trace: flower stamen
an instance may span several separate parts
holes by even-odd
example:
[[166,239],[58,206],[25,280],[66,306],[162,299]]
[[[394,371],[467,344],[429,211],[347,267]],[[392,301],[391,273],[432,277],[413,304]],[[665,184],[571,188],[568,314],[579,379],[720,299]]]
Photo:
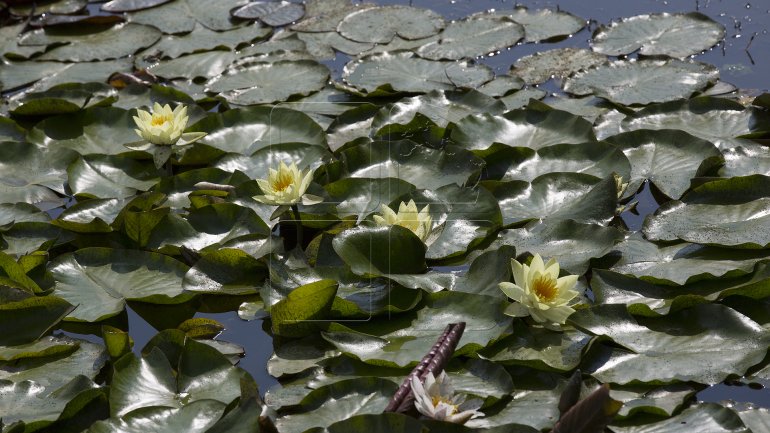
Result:
[[542,302],[550,302],[554,300],[558,293],[557,282],[548,275],[539,274],[533,281],[533,291]]

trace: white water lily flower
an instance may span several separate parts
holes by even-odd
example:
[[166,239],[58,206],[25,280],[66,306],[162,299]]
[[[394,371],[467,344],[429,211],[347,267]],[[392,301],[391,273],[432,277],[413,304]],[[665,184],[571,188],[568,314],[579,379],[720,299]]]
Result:
[[381,210],[380,215],[374,215],[373,219],[378,226],[385,226],[398,225],[406,228],[410,230],[424,242],[428,239],[432,229],[432,218],[429,213],[429,205],[426,205],[423,209],[418,212],[417,206],[413,199],[407,203],[401,202],[398,213],[394,212],[391,208],[384,204],[381,204]]
[[411,385],[415,400],[415,407],[424,416],[438,420],[462,424],[473,418],[484,416],[477,409],[481,407],[482,401],[478,399],[466,400],[464,395],[456,395],[449,379],[444,371],[436,379],[432,373],[428,373],[423,385],[415,375],[411,379]]
[[171,107],[167,104],[163,106],[156,102],[153,107],[152,113],[139,109],[133,118],[138,128],[134,130],[140,137],[150,143],[157,145],[172,145],[177,143],[181,137],[188,121],[187,111],[187,107],[180,104],[172,111]]
[[256,180],[264,195],[253,196],[254,199],[265,204],[282,206],[289,205],[293,205],[301,202],[306,205],[322,202],[322,198],[309,194],[305,193],[312,180],[313,174],[313,170],[301,171],[293,161],[289,167],[282,161],[277,170],[270,167],[267,179],[258,179]]
[[537,322],[549,325],[560,325],[565,323],[567,319],[575,310],[567,304],[578,295],[577,291],[572,290],[578,279],[578,275],[570,275],[559,278],[559,265],[556,260],[552,258],[545,264],[539,254],[535,254],[530,265],[522,264],[515,260],[511,261],[513,275],[515,283],[505,282],[499,283],[500,289],[510,298],[517,302],[509,306],[504,313],[514,316],[530,315]]

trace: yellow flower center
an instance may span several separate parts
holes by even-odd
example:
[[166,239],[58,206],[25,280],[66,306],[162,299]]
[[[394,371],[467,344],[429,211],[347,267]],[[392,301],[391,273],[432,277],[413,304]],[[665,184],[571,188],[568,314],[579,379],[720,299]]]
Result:
[[151,122],[152,126],[160,126],[166,123],[171,121],[171,116],[160,114],[154,114],[153,113]]
[[443,402],[444,403],[452,408],[453,412],[451,413],[456,413],[458,410],[458,406],[454,404],[449,400],[445,398],[442,396],[433,396],[432,399],[432,403],[434,407],[437,407],[439,403]]
[[286,190],[289,186],[293,184],[294,179],[291,173],[284,172],[280,172],[277,177],[273,186],[274,190],[277,192]]
[[558,290],[556,280],[547,275],[539,274],[533,281],[532,289],[540,301],[545,302],[550,302],[554,300],[558,293]]

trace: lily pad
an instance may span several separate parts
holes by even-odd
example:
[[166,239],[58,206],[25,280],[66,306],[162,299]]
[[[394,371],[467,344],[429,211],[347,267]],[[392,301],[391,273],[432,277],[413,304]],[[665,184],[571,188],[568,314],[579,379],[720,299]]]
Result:
[[510,146],[527,147],[537,150],[550,145],[565,143],[581,143],[595,140],[592,124],[582,118],[563,111],[549,109],[539,109],[525,108],[511,111],[501,116],[486,114],[468,116],[461,120],[451,132],[451,139],[458,145],[469,150],[480,151],[487,149],[494,143],[502,143]]
[[612,430],[617,433],[648,433],[666,431],[675,431],[683,425],[698,431],[707,431],[715,433],[726,433],[731,432],[745,433],[749,432],[739,416],[732,409],[712,403],[700,403],[683,411],[679,415],[664,420],[651,423],[621,427],[613,426]]
[[689,187],[691,178],[710,171],[721,165],[721,154],[714,144],[697,138],[683,131],[671,130],[637,130],[631,132],[623,133],[610,137],[604,141],[617,145],[624,153],[631,163],[631,172],[626,194],[628,195],[638,191],[644,181],[649,180],[663,193],[674,199],[680,198]]
[[81,157],[68,168],[68,184],[74,194],[97,198],[126,198],[134,195],[139,191],[148,191],[158,180],[158,174],[151,165],[142,164],[130,159],[113,156],[106,156],[90,155],[86,157]]
[[258,19],[269,26],[277,27],[290,24],[300,19],[304,16],[305,12],[303,5],[286,1],[270,2],[255,1],[257,2],[251,2],[243,6],[232,11],[231,14],[235,17],[243,19]]
[[52,265],[50,270],[57,282],[54,294],[78,307],[67,318],[71,320],[95,322],[118,314],[123,310],[127,299],[160,304],[175,304],[188,301],[192,296],[182,291],[182,280],[188,269],[185,265],[169,257],[154,253],[132,250],[117,250],[106,248],[88,248],[59,256]]
[[562,87],[566,92],[576,95],[587,95],[592,94],[622,105],[644,105],[656,102],[664,102],[688,97],[717,80],[719,73],[715,67],[702,63],[673,60],[636,60],[627,61],[621,60],[575,73],[564,81]]
[[644,382],[658,384],[685,381],[693,381],[706,384],[718,383],[731,374],[741,375],[764,357],[770,337],[769,332],[747,317],[725,306],[716,304],[702,304],[661,317],[636,319],[630,315],[623,304],[608,304],[577,311],[569,319],[575,326],[595,335],[608,337],[624,348],[597,347],[594,356],[588,355],[585,361],[585,370],[600,381],[623,384]]
[[493,17],[477,17],[479,18],[450,22],[439,36],[439,40],[422,46],[415,52],[422,57],[435,60],[444,59],[454,60],[478,56],[506,48],[515,45],[524,35],[524,27],[509,19]]
[[434,90],[451,90],[461,86],[475,88],[491,80],[495,74],[488,67],[481,65],[472,65],[465,61],[458,62],[436,61],[418,58],[409,52],[401,52],[376,54],[351,62],[346,65],[343,72],[343,79],[349,84],[370,94],[401,92],[425,93]]
[[593,33],[592,49],[597,52],[611,56],[625,55],[639,50],[639,54],[647,56],[662,55],[678,58],[683,58],[702,52],[713,46],[723,39],[725,35],[725,28],[705,15],[695,12],[684,14],[672,14],[666,13],[660,14],[640,15],[624,19],[599,28]]
[[722,205],[718,204],[688,204],[678,201],[667,202],[645,221],[643,229],[645,236],[652,240],[672,240],[681,239],[689,242],[743,248],[767,248],[770,244],[770,235],[762,229],[770,217],[770,198],[763,198],[746,203]]
[[386,43],[390,41],[397,35],[405,39],[420,39],[436,34],[444,27],[444,20],[439,14],[427,9],[403,6],[385,6],[368,8],[350,13],[338,24],[337,31],[346,38],[361,42]]
[[160,31],[153,27],[130,23],[117,25],[102,31],[77,35],[56,35],[45,33],[45,30],[37,30],[21,39],[20,43],[30,45],[40,45],[64,42],[64,45],[47,52],[40,57],[41,60],[70,61],[81,62],[100,60],[114,59],[130,55],[143,48],[150,46],[159,40],[161,36]]
[[377,276],[393,274],[406,274],[419,273],[425,270],[425,246],[419,238],[408,229],[396,225],[387,227],[358,227],[344,231],[334,238],[333,246],[338,255],[350,266],[352,271],[360,275],[369,276]]
[[424,296],[425,307],[417,312],[392,318],[386,326],[382,323],[374,323],[368,327],[364,325],[360,330],[337,324],[332,325],[322,336],[340,350],[354,356],[365,362],[376,365],[404,367],[416,364],[433,345],[448,323],[463,321],[467,323],[465,331],[457,347],[455,355],[472,354],[508,333],[510,328],[511,318],[504,315],[503,311],[507,302],[481,295],[457,292],[439,292]]
[[48,156],[35,145],[23,142],[0,142],[0,193],[0,203],[15,203],[20,202],[35,203],[43,201],[54,201],[59,198],[52,189],[63,193],[64,172],[61,167],[49,166]]
[[482,156],[487,163],[487,173],[490,178],[500,178],[504,181],[515,180],[531,181],[545,173],[566,172],[587,174],[600,178],[606,178],[614,172],[628,180],[631,169],[630,163],[621,150],[615,146],[602,142],[587,142],[576,145],[570,144],[559,144],[545,147],[535,150],[529,148],[511,147],[500,145],[492,146],[487,152],[483,152]]
[[449,184],[465,185],[477,177],[483,168],[483,162],[469,151],[452,146],[448,146],[441,150],[437,150],[422,146],[409,140],[387,141],[380,140],[347,148],[338,154],[346,176],[353,178],[399,178],[421,188],[434,190]]
[[575,33],[582,29],[586,24],[585,20],[569,13],[559,10],[543,9],[531,11],[525,7],[516,7],[513,11],[501,10],[493,12],[492,15],[508,17],[514,21],[524,26],[525,32],[525,41],[531,42],[543,41],[567,36]]
[[594,224],[584,224],[569,220],[563,220],[538,224],[533,227],[502,231],[493,245],[514,245],[519,254],[526,252],[533,254],[537,253],[544,257],[551,257],[557,259],[562,269],[572,274],[582,275],[588,268],[590,260],[602,257],[612,250],[612,246],[623,239],[623,234],[614,227],[605,227]]
[[519,77],[527,84],[537,84],[545,82],[552,78],[556,78],[562,80],[576,72],[600,65],[607,62],[607,56],[597,54],[585,49],[569,48],[561,48],[545,51],[541,51],[531,55],[525,56],[517,60],[510,71],[511,75]]
[[326,66],[310,60],[300,60],[298,61],[281,61],[270,63],[256,63],[233,69],[226,70],[223,74],[208,81],[206,85],[206,91],[222,93],[225,98],[236,104],[246,105],[261,104],[285,100],[294,95],[307,95],[323,88],[329,78],[329,72]]
[[18,421],[23,421],[28,424],[38,423],[48,421],[55,421],[59,416],[71,399],[75,398],[79,393],[97,386],[84,376],[76,376],[72,381],[63,387],[52,392],[32,381],[23,381],[16,383],[9,381],[0,381],[0,404],[6,409],[3,419],[4,423],[12,424]]
[[170,58],[177,58],[184,54],[206,51],[220,48],[233,49],[269,35],[272,29],[258,25],[245,26],[223,32],[213,31],[199,25],[191,32],[181,36],[168,35],[164,36],[145,53],[152,53],[153,57]]
[[111,418],[95,422],[87,431],[87,433],[145,433],[150,430],[156,433],[173,433],[182,431],[190,433],[204,433],[214,426],[225,411],[226,405],[220,402],[212,400],[199,400],[180,408],[152,407],[136,411],[119,418]]
[[102,10],[110,12],[130,12],[138,10],[146,9],[161,5],[172,0],[112,0],[100,6]]
[[387,205],[402,195],[410,193],[415,189],[413,185],[399,178],[352,178],[342,179],[328,184],[323,187],[331,198],[327,203],[335,203],[338,217],[344,217],[353,215],[357,216],[359,221],[373,212],[379,211],[382,204]]

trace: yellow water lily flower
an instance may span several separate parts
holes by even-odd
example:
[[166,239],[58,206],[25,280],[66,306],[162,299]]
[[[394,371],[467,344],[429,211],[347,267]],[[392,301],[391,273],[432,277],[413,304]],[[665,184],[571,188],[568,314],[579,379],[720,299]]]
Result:
[[137,116],[133,117],[138,129],[135,129],[136,133],[143,139],[155,145],[169,145],[176,144],[182,136],[183,132],[187,125],[188,120],[187,111],[187,107],[181,104],[172,110],[168,104],[162,106],[156,102],[153,107],[152,113],[139,109],[137,111]]
[[578,279],[578,275],[570,275],[559,278],[560,267],[556,260],[552,258],[545,264],[540,254],[535,254],[530,265],[522,264],[515,260],[511,261],[512,271],[515,283],[505,282],[499,283],[499,288],[510,298],[517,302],[511,304],[505,313],[512,316],[520,316],[529,315],[537,322],[549,325],[557,325],[564,324],[568,317],[575,311],[567,304],[578,295],[577,291],[572,290]]
[[267,179],[258,179],[256,180],[264,195],[253,196],[254,199],[265,204],[282,206],[287,205],[293,205],[301,202],[306,205],[314,204],[323,200],[320,197],[305,193],[313,178],[313,170],[301,171],[293,161],[288,167],[284,162],[280,162],[278,169],[270,168]]
[[417,206],[413,199],[407,203],[401,202],[397,213],[385,204],[381,204],[381,214],[373,216],[374,222],[379,226],[385,226],[398,225],[406,228],[410,230],[424,242],[426,242],[432,230],[432,218],[429,213],[429,205],[426,205],[423,209],[418,212]]
[[443,371],[436,379],[431,372],[426,377],[424,384],[415,375],[411,379],[411,385],[415,400],[415,408],[423,415],[433,419],[455,423],[463,424],[469,420],[484,415],[478,410],[483,402],[479,399],[466,400],[464,395],[456,395],[447,374]]

